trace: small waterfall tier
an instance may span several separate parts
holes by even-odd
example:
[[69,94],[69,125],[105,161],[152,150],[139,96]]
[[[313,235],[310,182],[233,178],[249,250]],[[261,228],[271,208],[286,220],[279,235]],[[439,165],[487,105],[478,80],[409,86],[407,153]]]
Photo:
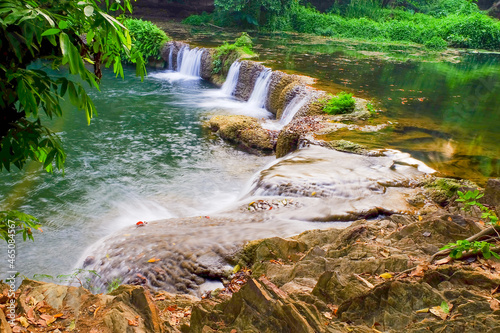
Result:
[[256,81],[251,95],[248,101],[249,104],[254,105],[260,108],[265,108],[269,89],[270,81],[271,83],[272,70],[266,67],[259,75]]
[[292,121],[297,112],[309,101],[311,97],[307,95],[305,96],[297,95],[289,102],[284,110],[279,122],[282,128]]
[[171,45],[169,49],[168,64],[168,70],[174,70],[173,63],[173,55],[174,47],[172,46]]
[[239,72],[240,72],[241,62],[237,61],[231,65],[226,80],[223,85],[221,89],[222,93],[229,96],[233,95],[235,89],[238,82]]
[[179,52],[177,56],[177,71],[185,75],[197,77],[200,77],[201,69],[201,60],[203,53],[203,49],[196,48],[191,50],[188,46],[184,46]]

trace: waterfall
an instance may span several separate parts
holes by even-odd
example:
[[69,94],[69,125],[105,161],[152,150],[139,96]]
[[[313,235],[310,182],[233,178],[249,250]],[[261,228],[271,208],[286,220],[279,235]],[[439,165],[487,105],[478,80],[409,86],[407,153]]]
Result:
[[185,46],[178,52],[177,65],[177,71],[185,75],[197,77],[200,77],[201,67],[201,58],[204,50],[196,48],[192,50],[187,46]]
[[241,65],[241,63],[236,61],[231,66],[225,82],[224,83],[221,89],[222,92],[226,95],[227,95],[231,96],[234,92],[235,89],[238,82],[239,72]]
[[173,53],[174,47],[172,44],[169,49],[170,49],[169,53],[168,62],[168,70],[174,70],[173,65]]
[[255,83],[254,88],[250,97],[248,103],[259,107],[261,108],[265,108],[267,94],[269,89],[269,87],[271,80],[272,72],[270,68],[265,68],[259,75]]
[[310,100],[310,96],[303,96],[297,95],[288,103],[279,121],[280,126],[284,126],[291,122],[297,112]]

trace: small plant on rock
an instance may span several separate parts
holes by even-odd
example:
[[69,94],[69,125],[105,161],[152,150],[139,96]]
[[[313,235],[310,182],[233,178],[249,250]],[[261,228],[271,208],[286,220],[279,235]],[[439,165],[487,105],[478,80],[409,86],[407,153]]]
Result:
[[334,96],[332,95],[330,99],[328,99],[323,107],[323,111],[331,115],[340,114],[344,114],[353,112],[355,108],[355,99],[353,98],[353,94],[347,93],[342,91],[338,95]]
[[479,192],[479,190],[473,191],[468,191],[464,193],[461,191],[456,191],[460,199],[456,199],[456,202],[463,202],[465,206],[461,208],[465,211],[471,211],[475,207],[479,208],[481,212],[481,218],[486,219],[486,223],[487,222],[494,225],[498,223],[498,218],[494,211],[480,203],[478,200],[484,196],[484,194]]
[[443,250],[450,249],[451,251],[449,255],[451,258],[458,259],[469,252],[474,254],[481,253],[485,259],[490,259],[492,256],[500,260],[500,255],[490,249],[491,245],[490,243],[483,241],[475,241],[471,242],[467,240],[459,240],[455,243],[450,243],[439,250]]

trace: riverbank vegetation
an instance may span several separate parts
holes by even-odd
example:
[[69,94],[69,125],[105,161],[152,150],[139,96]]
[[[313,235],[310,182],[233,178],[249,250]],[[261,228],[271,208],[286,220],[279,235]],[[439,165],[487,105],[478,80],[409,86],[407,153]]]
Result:
[[225,42],[220,46],[215,49],[215,53],[213,57],[213,74],[217,74],[221,72],[225,64],[224,72],[227,73],[231,64],[235,61],[240,58],[246,58],[254,56],[255,54],[253,51],[253,44],[251,39],[249,35],[245,32],[243,32],[240,37],[237,38],[234,43],[230,44],[227,42]]
[[[61,101],[66,99],[77,109],[83,111],[88,123],[97,111],[92,99],[87,95],[87,88],[92,87],[98,89],[103,67],[113,66],[114,73],[123,77],[122,59],[124,54],[129,60],[137,65],[136,74],[143,77],[145,73],[144,61],[140,52],[134,47],[128,29],[122,24],[126,16],[118,14],[133,10],[130,1],[126,0],[123,4],[106,2],[103,10],[97,2],[21,1],[11,1],[0,0],[0,44],[2,51],[0,62],[0,171],[4,170],[10,171],[14,166],[21,170],[30,160],[40,162],[46,171],[51,172],[55,169],[63,169],[66,157],[59,136],[45,125],[48,120],[57,117],[62,117],[65,112]],[[33,217],[16,211],[1,211],[0,216],[0,236],[6,240],[6,230],[16,229],[23,233],[23,237],[32,239],[31,228],[38,229],[39,225]],[[72,77],[51,76],[39,65],[35,69],[32,64],[43,61],[48,68],[59,70],[65,65]],[[93,65],[90,70],[85,64]]]
[[500,50],[500,21],[490,17],[479,10],[476,4],[467,0],[451,0],[415,1],[404,5],[396,1],[391,8],[383,7],[383,3],[377,0],[365,1],[353,0],[345,4],[335,4],[328,12],[320,12],[310,5],[306,6],[297,1],[286,1],[284,5],[279,6],[271,2],[259,0],[253,1],[238,1],[216,0],[214,13],[190,16],[182,22],[193,25],[212,24],[220,26],[235,26],[268,31],[292,31],[332,37],[399,42],[411,42],[425,45],[427,49],[439,50],[449,47]]
[[129,31],[134,45],[138,51],[140,51],[145,59],[149,59],[151,57],[155,59],[160,59],[160,52],[163,45],[170,40],[166,33],[157,26],[151,22],[140,19],[128,19],[123,23]]

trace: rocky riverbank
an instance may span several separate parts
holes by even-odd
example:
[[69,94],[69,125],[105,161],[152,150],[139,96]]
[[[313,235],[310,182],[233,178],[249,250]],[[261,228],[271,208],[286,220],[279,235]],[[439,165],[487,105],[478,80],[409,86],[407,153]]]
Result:
[[[272,237],[249,242],[228,258],[235,266],[234,272],[227,274],[224,287],[204,294],[202,298],[175,294],[143,287],[139,278],[136,286],[122,286],[111,293],[94,295],[82,287],[71,287],[25,280],[17,292],[16,322],[12,329],[2,317],[2,332],[228,332],[439,332],[497,332],[500,328],[500,265],[498,261],[471,254],[464,256],[464,260],[454,260],[446,256],[432,257],[443,245],[475,235],[486,228],[479,218],[464,213],[455,201],[457,188],[469,185],[438,179],[428,183],[413,199],[414,208],[421,207],[416,214],[396,214],[373,220],[359,220],[344,229],[311,230],[290,238]],[[491,206],[500,203],[499,180],[489,180],[484,203]],[[8,285],[2,285],[1,307],[6,310]]]

